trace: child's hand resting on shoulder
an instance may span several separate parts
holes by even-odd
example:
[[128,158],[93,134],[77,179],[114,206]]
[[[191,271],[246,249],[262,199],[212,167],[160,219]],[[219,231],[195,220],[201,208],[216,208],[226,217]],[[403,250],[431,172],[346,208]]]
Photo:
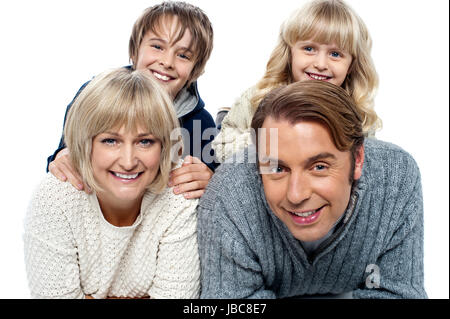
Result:
[[174,170],[170,174],[169,187],[174,187],[174,194],[183,194],[185,198],[191,199],[196,198],[200,198],[204,193],[207,185],[213,174],[206,164],[196,157],[186,156],[182,165],[182,166]]

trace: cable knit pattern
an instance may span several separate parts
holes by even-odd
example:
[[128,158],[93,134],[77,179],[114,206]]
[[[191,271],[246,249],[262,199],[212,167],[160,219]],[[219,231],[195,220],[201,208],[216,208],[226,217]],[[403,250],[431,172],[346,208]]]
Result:
[[252,87],[244,92],[241,97],[237,99],[228,113],[224,118],[221,124],[221,130],[212,143],[212,148],[214,149],[217,160],[222,163],[233,154],[253,144],[251,133],[251,123],[254,113],[250,101],[255,92],[255,87]]
[[139,298],[149,296],[153,298],[197,298],[199,294],[199,283],[200,273],[196,230],[197,222],[196,207],[199,200],[186,200],[182,195],[174,195],[171,188],[167,188],[159,195],[148,192],[144,195],[140,213],[132,226],[126,227],[115,227],[104,219],[97,198],[94,194],[88,195],[75,189],[70,183],[58,181],[53,175],[48,174],[34,193],[26,216],[24,240],[26,269],[32,298],[83,298],[87,295],[91,295],[95,298],[120,297]]
[[[334,233],[328,238],[310,255],[306,253],[300,241],[294,238],[286,226],[271,210],[266,199],[256,164],[243,160],[226,162],[220,166],[209,183],[207,191],[200,200],[198,218],[198,232],[202,277],[202,298],[280,298],[352,292],[353,298],[425,298],[423,264],[423,206],[420,173],[416,163],[410,155],[395,145],[368,138],[365,142],[365,159],[362,176],[353,190],[350,204],[340,224],[336,226]],[[370,285],[369,275],[374,274],[375,269],[379,269],[377,286]]]

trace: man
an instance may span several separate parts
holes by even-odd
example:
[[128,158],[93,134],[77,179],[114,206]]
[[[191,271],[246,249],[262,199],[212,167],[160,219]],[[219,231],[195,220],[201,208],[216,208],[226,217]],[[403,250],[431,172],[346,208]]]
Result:
[[423,283],[423,204],[419,169],[411,156],[395,145],[371,139],[364,140],[361,118],[353,100],[339,87],[321,81],[307,81],[292,84],[275,90],[262,101],[252,121],[252,129],[259,134],[255,141],[257,158],[251,149],[236,156],[217,171],[200,202],[198,232],[202,274],[202,298],[275,298],[321,296],[341,296],[357,298],[427,298]]

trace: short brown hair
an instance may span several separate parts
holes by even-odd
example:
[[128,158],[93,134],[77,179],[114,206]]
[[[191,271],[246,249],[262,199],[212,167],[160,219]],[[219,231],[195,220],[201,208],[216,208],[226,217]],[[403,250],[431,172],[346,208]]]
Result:
[[135,67],[137,60],[139,48],[145,35],[149,31],[156,33],[157,27],[164,17],[178,17],[179,29],[178,35],[175,41],[179,41],[183,36],[186,30],[190,30],[192,37],[191,46],[195,56],[195,64],[187,83],[187,87],[198,78],[203,73],[206,63],[210,57],[213,46],[213,30],[212,25],[206,14],[199,8],[189,3],[174,1],[169,1],[147,8],[137,20],[133,27],[129,42],[129,57]]
[[[276,89],[270,92],[262,101],[257,109],[252,121],[251,126],[254,132],[258,132],[267,117],[270,117],[275,120],[285,120],[293,125],[303,121],[316,121],[321,123],[329,129],[333,142],[337,149],[341,151],[350,151],[354,161],[357,151],[364,141],[364,137],[362,125],[362,117],[354,101],[343,88],[337,86],[323,81],[312,81],[296,82]],[[257,138],[254,139],[255,145],[258,146],[257,142]]]

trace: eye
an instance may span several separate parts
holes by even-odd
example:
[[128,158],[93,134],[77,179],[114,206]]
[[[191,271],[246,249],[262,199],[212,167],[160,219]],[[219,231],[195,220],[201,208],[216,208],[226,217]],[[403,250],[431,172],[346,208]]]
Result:
[[313,170],[317,172],[323,172],[327,170],[328,168],[328,166],[326,164],[320,163],[318,164],[317,164],[313,166]]
[[334,58],[338,58],[342,56],[341,53],[337,52],[338,51],[334,51],[329,54]]
[[104,138],[106,139],[102,139],[101,142],[102,144],[111,145],[115,145],[116,141],[115,139],[111,138]]
[[157,142],[153,139],[143,139],[139,141],[139,143],[140,145],[145,147],[149,147],[156,143]]
[[182,53],[181,52],[178,56],[183,59],[188,60],[190,60],[190,57],[187,55]]
[[305,46],[303,49],[304,51],[309,52],[313,52],[314,50],[314,48],[310,46]]
[[159,45],[157,44],[153,44],[150,46],[158,50],[161,50],[163,48]]
[[270,167],[270,172],[273,174],[279,174],[285,172],[286,170],[285,168],[279,165],[275,165]]

